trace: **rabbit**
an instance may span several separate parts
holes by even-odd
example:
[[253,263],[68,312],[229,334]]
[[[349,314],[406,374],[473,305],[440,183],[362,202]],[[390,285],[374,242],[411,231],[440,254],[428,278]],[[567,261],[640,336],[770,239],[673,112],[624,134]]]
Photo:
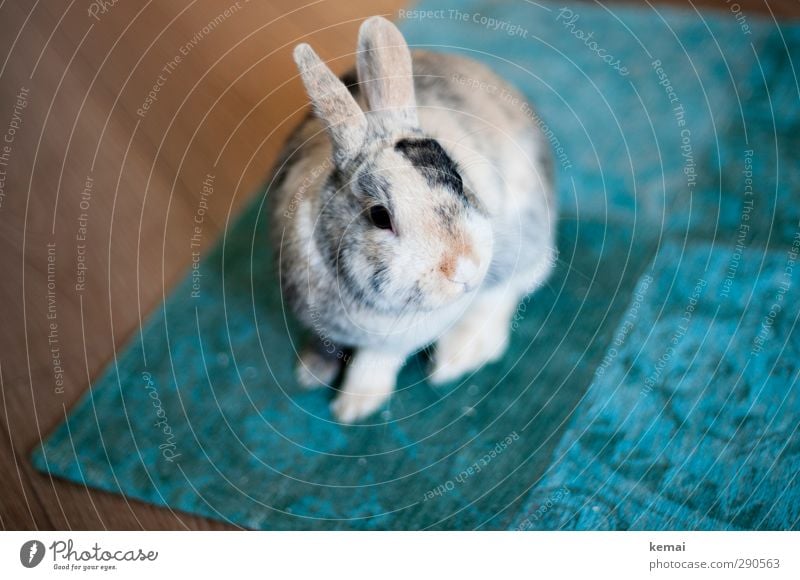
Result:
[[278,161],[270,189],[271,225],[283,298],[313,337],[300,354],[296,379],[305,388],[329,385],[345,367],[340,390],[331,405],[333,417],[343,423],[355,423],[381,408],[394,391],[398,373],[410,354],[436,343],[429,380],[436,384],[450,382],[500,358],[508,344],[512,320],[522,299],[545,283],[556,259],[552,153],[535,114],[521,95],[484,65],[456,55],[410,50],[400,31],[387,19],[375,16],[364,21],[359,30],[356,69],[339,80],[307,43],[295,46],[293,56],[314,111],[294,132]]

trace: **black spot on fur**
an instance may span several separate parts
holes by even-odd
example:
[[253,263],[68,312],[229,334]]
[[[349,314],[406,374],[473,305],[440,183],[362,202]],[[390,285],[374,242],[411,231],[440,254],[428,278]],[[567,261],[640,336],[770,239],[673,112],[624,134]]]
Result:
[[455,163],[436,140],[428,138],[402,139],[395,144],[395,150],[403,154],[424,177],[431,187],[445,187],[460,197],[466,203],[467,199],[464,195],[462,179]]

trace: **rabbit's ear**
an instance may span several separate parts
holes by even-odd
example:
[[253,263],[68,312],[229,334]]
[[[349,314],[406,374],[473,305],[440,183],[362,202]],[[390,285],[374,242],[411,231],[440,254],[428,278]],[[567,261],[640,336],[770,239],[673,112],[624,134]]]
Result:
[[295,47],[293,56],[314,109],[318,117],[326,126],[334,147],[334,159],[338,162],[343,162],[356,156],[360,150],[366,137],[367,127],[366,116],[341,80],[327,67],[308,44],[303,43]]
[[364,91],[370,111],[386,115],[402,125],[417,126],[417,119],[411,55],[407,44],[401,33],[394,24],[382,17],[375,16],[366,20],[360,27],[358,43],[357,70],[360,86]]

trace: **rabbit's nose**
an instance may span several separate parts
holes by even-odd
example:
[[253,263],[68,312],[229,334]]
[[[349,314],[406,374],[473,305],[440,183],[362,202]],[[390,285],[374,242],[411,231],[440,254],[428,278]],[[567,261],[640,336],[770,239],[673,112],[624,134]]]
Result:
[[479,264],[473,257],[461,256],[457,259],[453,275],[449,278],[454,283],[463,285],[465,292],[469,292],[476,288],[481,280],[481,272]]

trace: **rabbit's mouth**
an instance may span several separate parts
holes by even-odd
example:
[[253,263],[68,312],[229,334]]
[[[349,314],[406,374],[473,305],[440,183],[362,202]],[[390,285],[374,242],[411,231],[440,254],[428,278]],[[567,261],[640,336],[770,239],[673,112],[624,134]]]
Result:
[[480,285],[476,282],[469,282],[451,279],[448,280],[460,288],[460,293],[468,294],[472,292]]
[[483,278],[485,273],[478,259],[470,255],[461,255],[454,259],[445,259],[440,266],[440,270],[444,275],[448,282],[456,286],[460,293],[468,293],[477,288]]

